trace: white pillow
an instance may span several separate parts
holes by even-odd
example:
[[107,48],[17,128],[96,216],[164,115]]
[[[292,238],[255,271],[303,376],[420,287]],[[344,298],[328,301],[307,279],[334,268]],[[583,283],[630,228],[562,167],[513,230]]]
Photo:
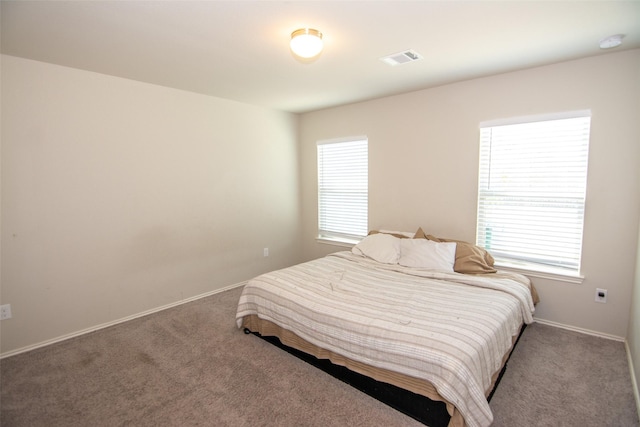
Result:
[[371,258],[379,262],[389,264],[397,264],[400,256],[400,241],[405,239],[400,239],[387,234],[378,233],[367,236],[351,249],[354,254],[361,255]]
[[400,239],[400,257],[398,263],[403,266],[438,270],[442,271],[453,272],[453,268],[455,263],[456,246],[456,242],[435,242],[425,239]]

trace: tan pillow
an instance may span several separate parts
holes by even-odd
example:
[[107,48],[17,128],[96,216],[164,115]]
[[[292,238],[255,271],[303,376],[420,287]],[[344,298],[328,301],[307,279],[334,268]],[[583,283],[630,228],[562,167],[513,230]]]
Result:
[[480,247],[467,242],[457,240],[440,238],[425,234],[421,227],[415,234],[414,238],[423,238],[437,242],[456,242],[456,257],[454,267],[455,272],[470,274],[476,274],[495,273],[497,270],[493,268],[494,263],[494,259],[488,251]]

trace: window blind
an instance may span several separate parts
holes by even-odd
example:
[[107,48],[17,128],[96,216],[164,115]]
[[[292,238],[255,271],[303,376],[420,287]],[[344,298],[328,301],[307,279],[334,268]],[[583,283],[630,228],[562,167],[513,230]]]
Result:
[[579,274],[581,256],[590,127],[590,112],[582,112],[576,117],[561,118],[493,126],[481,125],[477,233],[477,244],[489,250],[497,259],[501,258],[526,264],[536,270],[536,265],[557,267]]
[[319,238],[335,238],[351,240],[366,236],[368,229],[368,140],[364,137],[358,137],[350,140],[318,142],[317,149],[318,173],[318,198]]

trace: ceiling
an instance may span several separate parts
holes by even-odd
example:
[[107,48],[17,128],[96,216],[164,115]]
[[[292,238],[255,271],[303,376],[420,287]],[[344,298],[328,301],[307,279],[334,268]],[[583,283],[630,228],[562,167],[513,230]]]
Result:
[[[640,1],[325,1],[185,1],[3,1],[1,5],[1,47],[2,53],[214,96],[281,110],[299,113],[426,88],[467,79],[640,47]],[[317,28],[324,34],[325,49],[316,60],[303,62],[295,58],[288,47],[291,31],[304,27]],[[392,67],[378,58],[410,49],[424,56],[422,60]],[[599,40],[618,33],[626,34],[622,46],[606,51],[599,48]]]

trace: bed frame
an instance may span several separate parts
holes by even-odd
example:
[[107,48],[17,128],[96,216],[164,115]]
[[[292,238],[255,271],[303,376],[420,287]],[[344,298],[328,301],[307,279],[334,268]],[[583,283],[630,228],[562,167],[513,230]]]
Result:
[[[278,337],[263,335],[244,327],[245,334],[253,334],[327,373],[374,398],[426,425],[430,427],[448,427],[452,415],[448,413],[445,402],[433,400],[427,397],[385,382],[379,381],[351,370],[343,366],[332,363],[329,359],[319,358],[292,347],[283,344]],[[490,392],[487,397],[489,403],[506,369],[508,361],[526,327],[524,323],[515,339],[511,349],[506,357],[502,367],[494,382]]]

